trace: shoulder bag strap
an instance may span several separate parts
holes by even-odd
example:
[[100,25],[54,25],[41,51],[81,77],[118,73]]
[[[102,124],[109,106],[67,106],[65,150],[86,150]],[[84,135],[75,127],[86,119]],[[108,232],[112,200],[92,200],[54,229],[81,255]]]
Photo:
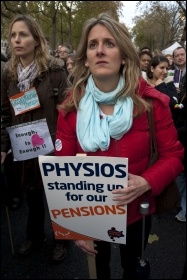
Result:
[[158,150],[156,140],[154,124],[154,120],[153,107],[152,101],[151,99],[147,99],[147,100],[151,105],[151,107],[150,112],[149,110],[147,114],[148,116],[149,131],[150,135],[150,154],[149,165],[147,166],[151,166],[158,158]]

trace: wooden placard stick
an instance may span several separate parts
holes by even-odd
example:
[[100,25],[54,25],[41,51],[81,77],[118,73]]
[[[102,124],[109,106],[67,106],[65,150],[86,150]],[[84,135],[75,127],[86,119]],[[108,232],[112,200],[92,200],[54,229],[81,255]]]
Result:
[[[88,268],[89,274],[89,279],[97,279],[96,272],[95,256],[88,254],[87,255]],[[86,240],[86,243],[90,246],[94,248],[94,244],[93,240]],[[76,154],[76,156],[86,156],[86,154]]]
[[[88,254],[87,255],[88,266],[89,274],[89,278],[92,279],[97,279],[96,268],[95,260],[95,256]],[[86,243],[90,246],[94,248],[94,244],[93,240],[87,240]]]

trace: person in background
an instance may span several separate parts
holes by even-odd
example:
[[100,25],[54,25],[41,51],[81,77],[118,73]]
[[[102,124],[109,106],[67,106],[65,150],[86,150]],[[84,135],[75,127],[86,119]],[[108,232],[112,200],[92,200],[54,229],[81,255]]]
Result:
[[152,58],[152,54],[150,52],[146,51],[141,51],[139,54],[140,64],[140,68],[141,66],[142,71],[146,72],[147,70],[148,65],[150,61]]
[[68,72],[69,75],[72,74],[74,66],[75,54],[74,53],[70,53],[68,56],[66,61],[66,65]]
[[[177,133],[173,123],[169,106],[169,98],[158,91],[147,83],[141,76],[141,71],[139,57],[127,28],[115,20],[108,14],[102,13],[96,18],[89,19],[84,25],[79,45],[77,49],[73,75],[73,85],[67,89],[68,97],[59,107],[59,114],[57,123],[55,156],[75,156],[79,153],[89,156],[104,156],[107,163],[107,157],[127,157],[129,161],[128,178],[128,187],[113,190],[113,201],[119,205],[127,205],[127,224],[126,245],[120,244],[120,250],[121,264],[123,268],[123,279],[139,279],[136,269],[137,259],[141,256],[142,240],[142,216],[139,210],[140,202],[149,200],[150,206],[149,214],[145,218],[145,246],[147,242],[151,227],[151,215],[155,213],[155,198],[183,169],[182,163],[183,151],[182,145],[177,139]],[[111,279],[110,269],[111,247],[110,242],[94,241],[96,247],[93,248],[83,240],[74,241],[83,251],[96,257],[97,279]],[[158,145],[159,159],[149,168],[149,143],[150,139],[147,112],[151,106],[146,98],[151,98],[154,112],[155,130]],[[60,150],[59,143],[62,143]]]
[[67,44],[62,44],[59,50],[59,57],[62,61],[63,59],[64,64],[64,68],[66,72],[66,73],[68,77],[68,72],[66,62],[68,56],[71,52],[70,46]]
[[[169,61],[169,65],[168,70],[172,70],[176,69],[175,68],[172,55],[170,54],[166,54],[165,56],[168,60]],[[168,71],[168,72],[169,72],[170,71]]]
[[67,70],[68,72],[68,81],[71,85],[73,81],[73,74],[72,76],[74,66],[75,54],[76,53],[70,53],[67,58],[66,63]]
[[175,107],[177,103],[177,92],[173,81],[171,81],[167,82],[166,80],[169,66],[169,62],[167,58],[165,56],[161,55],[162,56],[155,55],[151,60],[149,63],[147,70],[147,81],[150,85],[154,87],[159,91],[169,96],[170,100],[170,104],[169,102],[170,108],[172,113],[176,110]]
[[186,131],[187,126],[186,119],[187,113],[186,90],[186,52],[185,48],[181,47],[177,47],[173,52],[173,59],[175,67],[174,78],[174,83],[176,87],[178,95],[178,100],[177,104],[176,109],[173,116],[174,120],[174,123],[178,132],[178,135],[179,139],[183,145],[184,149],[184,158],[183,163],[184,167],[184,171],[180,173],[178,177],[177,178],[177,184],[179,188],[181,199],[180,205],[181,209],[180,210],[176,216],[176,219],[180,222],[186,222],[186,184],[187,162],[186,148],[187,144],[187,129]]
[[142,76],[145,80],[147,78],[146,75],[147,68],[149,63],[152,58],[152,53],[146,50],[144,50],[140,52],[139,55],[140,65],[142,72]]
[[[7,131],[7,127],[15,126],[15,130],[24,124],[22,132],[27,134],[27,123],[31,125],[34,121],[34,127],[37,129],[41,119],[45,119],[46,124],[49,130],[48,137],[54,143],[57,118],[57,104],[61,103],[65,97],[65,90],[67,86],[67,76],[60,61],[50,55],[48,46],[42,31],[35,19],[26,15],[16,15],[12,20],[9,27],[9,33],[8,35],[11,53],[11,57],[4,67],[2,76],[1,101],[2,120],[1,137],[1,165],[5,162],[7,154],[11,147],[19,148],[15,143],[16,139],[10,137]],[[18,253],[23,256],[28,256],[34,251],[42,249],[44,244],[45,238],[44,224],[45,218],[44,189],[37,156],[31,150],[29,159],[13,161],[13,165],[14,171],[19,179],[19,184],[25,192],[28,208],[28,215],[27,226],[25,232],[25,240],[18,249]],[[58,262],[63,261],[67,254],[67,244],[62,241],[60,246],[54,240],[54,245],[52,255],[52,260]],[[27,109],[26,111],[16,107],[16,103],[9,103],[12,97],[19,102],[20,93],[24,93],[27,97],[25,105]],[[32,98],[36,101],[35,94],[39,100],[36,107],[32,107]],[[52,82],[52,75],[57,79]],[[30,93],[32,88],[32,96]],[[31,101],[28,97],[31,96]]]
[[149,47],[145,46],[141,48],[140,51],[140,52],[145,51],[151,52],[151,49]]
[[168,71],[166,80],[169,81],[173,81],[174,76],[175,68],[172,55],[168,54],[167,54],[164,56],[168,59],[169,63]]

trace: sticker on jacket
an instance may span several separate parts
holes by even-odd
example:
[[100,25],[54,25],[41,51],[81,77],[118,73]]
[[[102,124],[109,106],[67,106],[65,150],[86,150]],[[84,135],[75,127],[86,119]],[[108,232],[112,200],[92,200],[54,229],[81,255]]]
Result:
[[36,121],[25,123],[18,125],[12,126],[7,128],[10,137],[12,148],[13,153],[15,160],[19,161],[26,160],[38,157],[40,155],[46,155],[54,151],[54,147],[49,130],[46,120],[47,119],[42,119]]
[[38,96],[35,88],[34,87],[24,92],[21,92],[15,95],[10,97],[9,99],[14,110],[15,114],[15,115],[19,115],[31,110],[33,110],[40,107],[40,104]]
[[56,151],[61,151],[62,149],[62,141],[60,139],[56,139],[55,143],[55,147]]

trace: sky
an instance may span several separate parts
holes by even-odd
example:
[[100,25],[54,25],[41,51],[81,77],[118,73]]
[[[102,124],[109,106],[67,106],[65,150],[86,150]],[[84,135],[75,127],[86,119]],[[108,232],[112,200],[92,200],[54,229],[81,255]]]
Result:
[[124,15],[120,16],[120,22],[125,24],[126,26],[131,28],[133,27],[132,18],[138,15],[139,15],[138,9],[136,7],[136,3],[139,1],[122,1],[124,5],[122,14]]

